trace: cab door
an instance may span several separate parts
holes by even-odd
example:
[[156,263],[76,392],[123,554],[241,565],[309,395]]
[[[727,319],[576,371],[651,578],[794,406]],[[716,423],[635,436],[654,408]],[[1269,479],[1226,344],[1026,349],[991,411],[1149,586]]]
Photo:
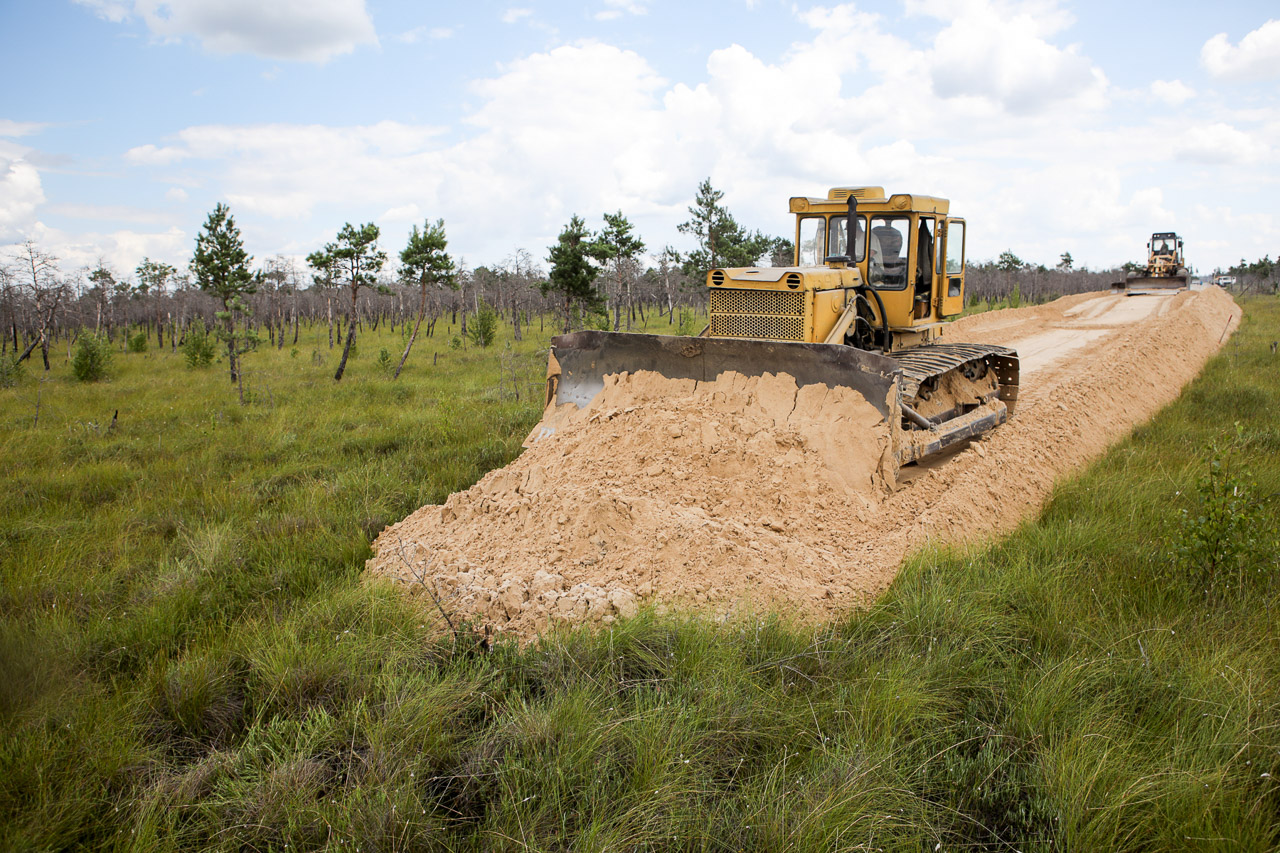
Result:
[[943,243],[941,256],[945,258],[942,274],[940,306],[940,313],[944,318],[960,314],[964,308],[965,278],[965,220],[957,218],[946,218],[943,236]]

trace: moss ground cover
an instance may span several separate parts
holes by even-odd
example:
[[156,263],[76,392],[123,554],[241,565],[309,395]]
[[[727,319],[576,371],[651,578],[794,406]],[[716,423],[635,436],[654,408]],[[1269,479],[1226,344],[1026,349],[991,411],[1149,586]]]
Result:
[[180,352],[115,352],[107,382],[77,384],[65,362],[0,391],[0,847],[15,849],[691,849],[1269,850],[1280,844],[1280,562],[1280,359],[1269,346],[1280,334],[1280,304],[1250,300],[1242,328],[1182,398],[1079,476],[1061,484],[1044,512],[1005,540],[977,549],[917,554],[876,607],[827,625],[797,625],[774,613],[730,623],[646,612],[603,633],[561,631],[526,649],[453,637],[432,613],[360,577],[370,540],[384,524],[469,484],[512,457],[539,414],[543,335],[512,343],[506,328],[489,350],[451,344],[456,329],[419,342],[407,373],[391,383],[377,362],[382,347],[398,356],[399,330],[364,334],[347,377],[335,386],[324,328],[306,330],[299,345],[247,356],[248,405],[240,406],[219,365],[190,371]]

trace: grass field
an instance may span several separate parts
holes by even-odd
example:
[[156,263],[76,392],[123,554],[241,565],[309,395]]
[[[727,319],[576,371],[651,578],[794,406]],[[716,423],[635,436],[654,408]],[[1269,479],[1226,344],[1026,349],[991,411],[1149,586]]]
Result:
[[1041,516],[990,547],[916,555],[878,605],[833,624],[799,626],[775,614],[728,624],[646,612],[603,633],[559,632],[526,649],[456,640],[434,616],[360,576],[371,538],[386,524],[511,460],[539,412],[545,338],[481,350],[451,347],[451,330],[420,343],[405,375],[391,383],[376,363],[381,348],[398,357],[400,331],[364,335],[349,375],[336,386],[324,328],[306,330],[299,345],[247,356],[249,404],[240,406],[221,366],[190,372],[178,353],[117,353],[110,382],[78,385],[64,362],[0,393],[0,732],[0,849],[669,850],[1273,850],[1280,844],[1280,500],[1280,355],[1280,302],[1251,300],[1241,329],[1181,399],[1079,476],[1061,484]]

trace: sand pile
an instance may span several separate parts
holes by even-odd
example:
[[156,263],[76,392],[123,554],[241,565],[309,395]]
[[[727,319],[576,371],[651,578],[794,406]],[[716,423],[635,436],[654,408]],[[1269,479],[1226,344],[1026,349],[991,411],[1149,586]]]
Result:
[[[1062,346],[1066,354],[1024,378],[1017,415],[1009,423],[942,462],[908,471],[898,488],[886,479],[890,432],[876,408],[848,389],[800,388],[786,375],[751,378],[729,373],[708,384],[644,373],[614,377],[590,406],[546,413],[554,433],[533,444],[521,457],[440,506],[426,506],[379,536],[368,567],[420,593],[430,588],[452,612],[528,639],[555,620],[604,622],[629,614],[646,598],[725,614],[743,605],[785,605],[789,611],[820,617],[864,602],[888,585],[905,555],[922,544],[971,540],[1009,529],[1044,502],[1056,477],[1083,464],[1175,397],[1236,323],[1240,313],[1228,295],[1217,289],[1163,296],[1150,303],[1112,302],[1111,313],[1142,311],[1084,347]],[[964,320],[964,340],[1018,344],[1018,332],[1071,336],[1075,323],[1088,323],[1093,335],[1109,314],[1079,310],[1086,300],[1072,297],[1022,312],[1004,311]]]
[[501,631],[529,632],[554,619],[605,621],[633,612],[639,599],[649,596],[700,603],[738,597],[749,587],[769,602],[826,594],[814,578],[829,575],[840,564],[834,541],[840,514],[868,515],[888,490],[884,477],[889,460],[889,427],[875,407],[850,389],[811,385],[799,388],[787,374],[748,378],[733,372],[703,383],[644,373],[612,377],[591,405],[578,411],[571,403],[546,419],[559,422],[555,433],[534,443],[520,458],[439,506],[426,506],[379,536],[370,568],[404,579],[427,582],[458,611],[474,615]]

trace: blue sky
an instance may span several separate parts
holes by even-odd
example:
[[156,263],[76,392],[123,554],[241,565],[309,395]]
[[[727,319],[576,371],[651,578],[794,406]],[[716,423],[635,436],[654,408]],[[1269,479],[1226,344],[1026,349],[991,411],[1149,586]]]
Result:
[[184,265],[206,215],[218,201],[229,202],[252,254],[301,256],[332,239],[344,222],[377,222],[393,255],[414,223],[444,218],[453,252],[471,265],[501,263],[520,248],[540,260],[572,213],[598,226],[602,212],[622,209],[652,249],[689,247],[677,230],[699,180],[709,176],[739,219],[754,229],[790,235],[789,195],[823,195],[829,186],[869,184],[947,197],[969,222],[970,258],[993,258],[1005,249],[1050,266],[1066,250],[1079,262],[1100,268],[1141,256],[1151,231],[1177,229],[1198,269],[1280,253],[1280,222],[1275,209],[1280,168],[1280,12],[1272,2],[1071,3],[1052,0],[906,0],[830,5],[773,2],[669,3],[653,0],[433,4],[367,0],[5,0],[0,7],[0,72],[8,82],[0,108],[0,247],[31,239],[60,257],[65,271],[103,259],[127,273],[146,255]]

